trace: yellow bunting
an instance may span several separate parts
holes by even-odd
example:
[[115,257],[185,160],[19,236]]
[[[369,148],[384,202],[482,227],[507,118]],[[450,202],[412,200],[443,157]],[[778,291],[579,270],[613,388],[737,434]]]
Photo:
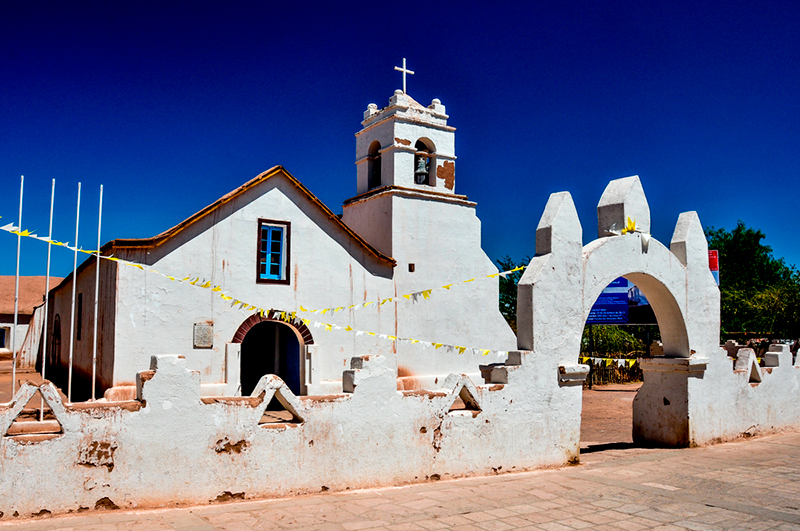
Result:
[[321,309],[321,314],[323,315],[327,314],[325,313],[330,309],[323,309],[322,311]]
[[127,262],[127,264],[140,269],[140,270],[144,270],[143,266],[142,265],[129,262]]
[[425,300],[429,299],[431,294],[432,290],[428,289],[430,290],[425,290],[421,292],[421,293]]
[[310,320],[306,319],[301,319],[302,323],[307,326],[310,324]]
[[421,341],[414,339],[410,339],[410,342],[413,344],[418,343]]
[[365,303],[364,302],[363,307],[367,307],[372,304],[374,304],[374,301],[370,301]]
[[308,312],[308,310],[301,305],[299,307],[300,311],[304,312]]
[[634,359],[630,359],[626,361],[628,362],[627,363],[629,368],[633,366],[635,364],[636,360]]
[[338,307],[336,310],[336,312],[344,310],[344,307]]
[[198,287],[200,287],[206,289],[211,287],[211,285],[210,281],[207,281],[206,283]]
[[372,336],[376,336],[376,333],[372,332],[365,332],[368,334]]
[[386,303],[392,301],[392,298],[388,298],[383,300],[382,300],[380,304],[381,306]]
[[443,289],[445,289],[449,290],[452,286],[452,284],[450,284],[442,286]]
[[[219,286],[217,286],[211,289],[212,292],[217,292],[221,291],[221,287]],[[172,278],[171,276],[170,278]]]
[[119,258],[113,257],[105,257],[109,260],[114,261],[120,261]]
[[463,354],[466,349],[466,347],[456,346],[455,348],[458,350],[459,354]]
[[197,283],[200,279],[199,277],[190,282],[191,285],[196,285]]
[[484,349],[481,351],[483,356],[487,356],[490,352],[490,349]]
[[332,325],[328,324],[325,324],[325,330],[328,331],[332,331]]
[[613,360],[611,359],[603,359],[604,364],[608,367],[609,366],[611,365]]
[[464,281],[462,282],[467,283],[475,281],[475,278],[471,278],[473,279],[464,280]]
[[410,294],[406,294],[401,296],[405,298],[405,299],[410,300],[411,296]]
[[347,331],[351,331],[354,329],[348,325],[349,326],[344,327],[344,330]]
[[387,335],[387,338],[393,341],[397,340],[399,338],[395,337],[397,336]]
[[221,294],[220,296],[223,300],[228,301],[228,300],[232,300],[232,297],[228,296],[224,294]]
[[435,350],[440,348],[444,345],[440,343],[433,343],[433,345],[435,348]]

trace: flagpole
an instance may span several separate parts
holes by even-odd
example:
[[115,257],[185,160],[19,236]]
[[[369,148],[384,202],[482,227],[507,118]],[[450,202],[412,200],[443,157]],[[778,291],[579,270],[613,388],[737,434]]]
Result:
[[93,401],[96,397],[96,374],[97,350],[98,307],[100,268],[101,224],[102,216],[103,192],[103,185],[100,185],[100,195],[98,221],[97,244],[96,272],[94,304],[94,320],[93,343],[92,373],[91,396]]
[[[48,325],[49,303],[50,272],[52,244],[48,241],[46,276],[44,322],[42,336],[44,342],[43,346],[42,367],[42,379],[46,381],[46,368],[48,359],[47,352],[47,337]],[[55,179],[52,179],[50,213],[48,240],[52,239],[53,214],[55,185]],[[42,396],[42,401],[40,409],[40,420],[43,420],[43,415],[44,405]]]
[[17,361],[16,338],[16,332],[18,324],[19,288],[19,271],[20,265],[21,243],[22,218],[23,200],[24,176],[21,176],[20,183],[19,210],[19,219],[17,231],[17,245],[16,262],[15,285],[14,313],[13,326],[11,333],[12,367],[12,398],[16,393],[16,367]]
[[80,216],[80,202],[81,184],[79,181],[78,188],[76,215],[76,221],[73,270],[72,279],[72,294],[71,309],[70,332],[69,364],[68,381],[68,392],[67,394],[68,402],[72,402],[73,359],[74,343],[74,330],[77,277],[76,279],[77,266],[78,244],[79,214]]

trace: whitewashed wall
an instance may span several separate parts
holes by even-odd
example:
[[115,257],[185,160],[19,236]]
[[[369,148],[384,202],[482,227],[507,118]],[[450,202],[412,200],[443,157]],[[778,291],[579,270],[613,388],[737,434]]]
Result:
[[[60,513],[111,502],[125,508],[211,502],[226,494],[253,497],[356,488],[420,481],[434,477],[452,477],[561,464],[578,458],[581,397],[581,385],[559,384],[559,368],[552,358],[514,352],[513,365],[496,369],[502,382],[477,386],[465,376],[450,375],[438,391],[395,391],[395,374],[391,361],[381,356],[356,358],[350,375],[354,393],[322,397],[294,397],[277,377],[264,377],[251,398],[201,398],[199,373],[187,371],[187,360],[174,356],[153,357],[153,373],[142,373],[139,401],[62,406],[52,385],[41,386],[64,433],[41,436],[26,433],[0,438],[0,514],[28,516],[43,510]],[[258,425],[265,407],[276,391],[303,421],[297,424]],[[25,386],[10,404],[0,407],[0,430],[3,434],[37,387]],[[476,404],[479,410],[448,412],[459,395]],[[58,481],[46,481],[58,469]]]

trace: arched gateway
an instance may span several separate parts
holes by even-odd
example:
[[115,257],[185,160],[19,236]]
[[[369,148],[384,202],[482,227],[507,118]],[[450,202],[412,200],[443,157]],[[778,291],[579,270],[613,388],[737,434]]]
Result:
[[719,290],[709,269],[707,243],[697,213],[689,212],[680,215],[669,248],[650,237],[650,212],[639,178],[635,176],[610,182],[598,204],[598,239],[582,246],[582,229],[570,193],[564,192],[551,195],[536,231],[536,254],[519,283],[518,292],[518,346],[574,364],[579,355],[582,332],[592,306],[603,289],[614,279],[623,276],[638,286],[651,303],[659,325],[664,346],[665,359],[643,366],[645,381],[634,402],[634,441],[686,445],[691,439],[686,393],[671,382],[674,373],[698,373],[700,378],[705,367],[702,361],[719,350]]
[[232,343],[241,343],[239,370],[241,391],[242,396],[251,394],[259,380],[266,374],[274,374],[281,378],[289,387],[295,395],[305,394],[305,380],[304,347],[313,344],[313,338],[309,329],[300,319],[291,319],[287,313],[273,310],[262,315],[257,313],[251,316],[241,324],[234,335]]

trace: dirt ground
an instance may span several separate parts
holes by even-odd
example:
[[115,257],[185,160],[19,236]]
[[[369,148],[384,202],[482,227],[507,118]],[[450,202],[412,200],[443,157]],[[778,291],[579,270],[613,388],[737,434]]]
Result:
[[601,449],[632,444],[632,402],[642,382],[624,384],[611,384],[603,386],[594,386],[592,390],[584,389],[583,394],[583,402],[581,432],[581,451]]
[[[616,446],[628,445],[632,443],[632,401],[642,383],[614,384],[602,386],[595,386],[592,390],[583,390],[583,403],[581,433],[581,451],[598,450]],[[11,361],[1,360],[0,365],[0,403],[10,402],[11,398]],[[37,372],[23,372],[17,371],[17,381],[29,380],[37,384],[43,380]]]

